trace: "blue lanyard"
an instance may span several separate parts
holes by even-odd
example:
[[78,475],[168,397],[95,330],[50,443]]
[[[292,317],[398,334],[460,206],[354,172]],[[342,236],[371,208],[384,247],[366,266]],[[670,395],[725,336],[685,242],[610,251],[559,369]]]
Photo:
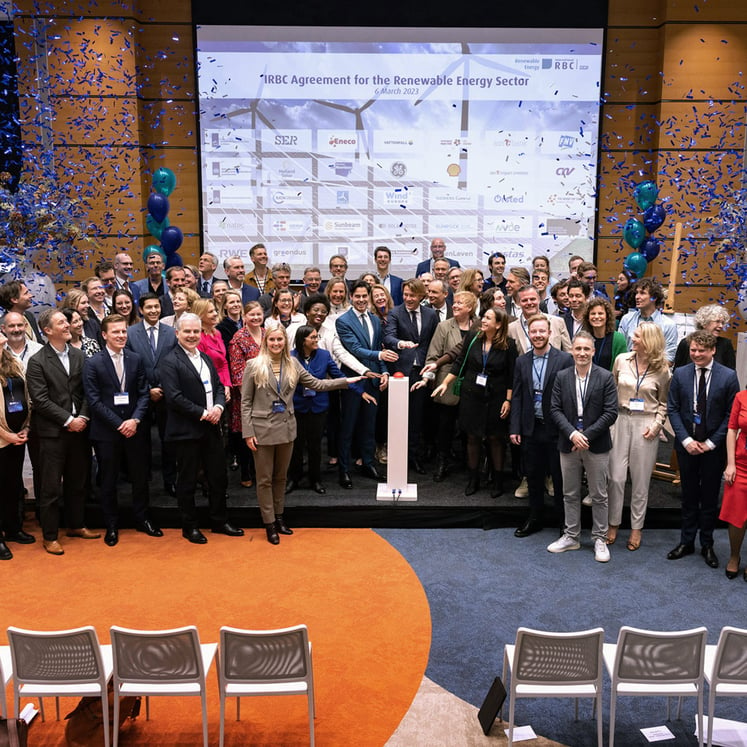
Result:
[[[483,342],[482,351],[482,373],[484,374],[486,371],[486,366],[490,351],[490,347],[486,353],[485,349],[485,345]],[[492,349],[492,344],[491,347]]]
[[[532,361],[533,371],[535,379],[534,382],[534,388],[538,390],[542,389],[543,378],[548,356],[546,354],[542,356],[535,356],[533,352]],[[537,369],[537,360],[541,360],[541,367],[538,373]]]
[[637,356],[634,356],[634,359],[636,371],[636,399],[638,396],[639,390],[642,384],[645,379],[650,367],[650,363],[647,367],[642,376],[640,376],[638,366],[637,360]]
[[277,389],[278,397],[280,397],[281,391],[282,372],[282,368],[283,364],[281,358],[280,367],[280,368],[277,381]]
[[593,358],[593,362],[599,365],[599,361],[601,360],[601,356],[603,352],[607,339],[606,335],[602,340],[598,350],[597,352],[596,350]]

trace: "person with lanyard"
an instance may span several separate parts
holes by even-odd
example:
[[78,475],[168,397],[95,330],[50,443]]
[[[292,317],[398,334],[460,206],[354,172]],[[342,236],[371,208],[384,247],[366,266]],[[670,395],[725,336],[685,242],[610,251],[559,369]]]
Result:
[[436,398],[445,394],[455,380],[461,379],[459,417],[459,427],[467,436],[467,462],[469,474],[465,495],[473,495],[480,488],[479,467],[482,443],[486,438],[489,446],[493,473],[491,497],[498,498],[503,492],[503,478],[502,474],[508,431],[508,419],[510,415],[515,362],[517,355],[515,341],[508,336],[506,313],[489,308],[483,313],[479,331],[469,333],[462,344],[462,351],[452,365],[451,371],[440,385],[433,390],[432,397]]
[[615,330],[614,312],[610,303],[606,298],[595,297],[590,299],[583,312],[583,328],[592,334],[595,344],[595,350],[593,360],[594,364],[598,365],[608,370],[612,370],[616,358],[627,351],[627,344],[624,336]]
[[[537,314],[541,313],[539,309],[540,300],[538,290],[531,285],[527,285],[518,290],[516,294],[516,304],[520,313],[517,319],[509,324],[508,334],[515,342],[519,354],[524,354],[533,348],[528,333],[528,320]],[[563,320],[559,317],[546,315],[550,326],[550,343],[554,348],[568,352],[571,347],[571,341]]]
[[558,350],[550,345],[550,322],[546,316],[539,314],[528,319],[528,330],[532,349],[517,359],[514,375],[510,427],[510,442],[520,448],[528,486],[529,514],[522,526],[515,531],[514,535],[522,539],[543,529],[544,496],[545,478],[548,472],[552,478],[555,510],[554,523],[562,526],[563,510],[563,485],[559,453],[555,447],[558,437],[557,427],[550,415],[550,410],[553,387],[558,372],[573,365],[573,358],[569,353]]
[[270,292],[275,289],[275,283],[273,277],[273,272],[268,268],[269,260],[268,253],[264,244],[259,243],[252,246],[249,251],[249,256],[254,265],[253,270],[245,276],[245,284],[256,287],[259,292],[260,296]]
[[291,358],[287,336],[282,328],[273,328],[265,332],[257,357],[249,361],[243,377],[241,396],[242,427],[247,446],[254,452],[257,483],[257,498],[268,542],[275,545],[279,543],[279,535],[290,535],[294,532],[288,528],[284,518],[284,499],[287,483],[287,474],[297,433],[297,426],[294,414],[294,394],[299,384],[305,390],[320,392],[346,388],[364,377],[324,379],[315,378],[297,359]]
[[585,306],[591,294],[590,287],[577,278],[572,277],[566,285],[568,297],[568,310],[564,316],[565,325],[570,339],[572,340],[575,336],[583,327]]
[[559,432],[558,445],[563,482],[565,527],[562,536],[546,548],[550,553],[558,553],[580,549],[581,515],[581,491],[582,475],[585,469],[592,505],[592,535],[595,561],[608,563],[610,555],[606,542],[608,526],[608,505],[607,486],[610,452],[612,447],[611,428],[618,416],[617,393],[612,373],[592,363],[595,341],[590,333],[582,329],[574,338],[571,352],[575,365],[558,372],[553,387],[550,414]]
[[265,320],[264,326],[266,331],[278,327],[286,331],[289,341],[295,338],[295,333],[298,328],[306,323],[306,318],[303,314],[294,311],[295,298],[292,291],[288,289],[279,289],[274,292],[270,314]]
[[682,497],[682,521],[680,543],[666,555],[669,560],[676,560],[693,553],[696,536],[700,534],[701,553],[708,567],[717,568],[719,564],[713,545],[713,532],[717,516],[721,480],[726,462],[726,438],[732,403],[740,388],[736,373],[715,361],[716,337],[704,331],[689,334],[688,341],[692,363],[674,370],[669,392],[667,412],[675,435],[675,447],[680,469]]
[[23,315],[17,312],[7,312],[3,318],[2,323],[2,331],[7,340],[7,350],[18,360],[23,372],[25,372],[29,358],[41,349],[43,345],[35,340],[31,340],[26,334],[26,321]]
[[657,456],[660,431],[666,421],[667,399],[670,385],[671,375],[665,352],[665,340],[659,326],[645,321],[633,333],[633,352],[620,355],[615,361],[612,370],[618,393],[618,415],[610,461],[610,475],[608,487],[609,505],[609,527],[607,535],[608,544],[614,544],[621,523],[626,479],[629,470],[632,486],[630,509],[631,532],[626,545],[629,551],[636,551],[641,545],[641,533],[645,519],[651,475]]
[[84,367],[83,383],[91,414],[90,434],[97,460],[100,483],[99,496],[106,529],[104,541],[111,548],[119,542],[119,515],[117,495],[117,482],[121,467],[126,460],[132,491],[132,504],[137,530],[153,537],[163,537],[162,530],[152,523],[148,515],[149,499],[147,419],[149,400],[149,390],[144,363],[138,354],[125,348],[127,341],[127,321],[122,315],[111,314],[102,321],[102,332],[105,348],[87,361]]

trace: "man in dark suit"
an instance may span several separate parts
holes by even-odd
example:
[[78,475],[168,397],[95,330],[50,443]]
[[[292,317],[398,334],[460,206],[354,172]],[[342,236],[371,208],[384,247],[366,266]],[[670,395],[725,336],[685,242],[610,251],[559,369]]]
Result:
[[132,258],[125,252],[120,252],[115,257],[113,263],[115,274],[115,290],[127,290],[133,297],[133,302],[137,304],[140,293],[140,289],[132,279],[134,264]]
[[388,289],[395,305],[403,303],[402,288],[403,279],[399,277],[390,274],[391,252],[387,246],[377,246],[374,252],[374,259],[376,267],[376,274],[380,283]]
[[440,259],[445,259],[449,263],[450,267],[460,267],[459,262],[453,259],[445,258],[446,245],[444,239],[440,238],[433,238],[430,244],[431,259],[424,260],[417,265],[415,276],[418,277],[426,273],[434,273],[434,263]]
[[[388,374],[385,363],[397,361],[398,355],[392,350],[382,350],[383,331],[378,318],[370,312],[370,288],[364,281],[355,281],[351,296],[352,308],[337,318],[335,323],[338,335],[345,349],[366,366],[366,371],[379,380],[378,387],[371,381],[365,381],[365,391],[378,400],[378,391],[386,389],[388,382]],[[339,438],[340,446],[338,457],[340,486],[351,490],[353,486],[350,476],[351,460],[351,445],[354,437],[358,442],[363,463],[362,471],[365,475],[377,480],[379,476],[375,466],[375,439],[376,407],[362,400],[360,393],[350,390],[341,390],[342,421]],[[346,376],[356,376],[355,372],[344,365],[340,368]]]
[[523,525],[514,532],[516,537],[527,537],[543,528],[544,489],[545,477],[549,472],[553,481],[555,517],[558,524],[563,518],[563,486],[560,459],[556,446],[559,433],[550,413],[553,387],[557,373],[573,365],[573,358],[569,353],[558,350],[550,345],[550,320],[543,315],[538,314],[528,318],[528,334],[532,349],[518,358],[515,364],[510,427],[510,439],[513,445],[521,447],[521,454],[527,481],[530,513]]
[[[383,342],[385,347],[398,353],[398,360],[388,365],[390,373],[401,373],[409,378],[411,386],[420,381],[421,371],[425,364],[429,345],[438,323],[438,317],[434,310],[420,305],[426,293],[423,283],[420,279],[410,279],[403,283],[403,303],[393,308],[388,315]],[[418,474],[426,474],[420,460],[419,447],[426,404],[429,398],[429,390],[425,388],[412,389],[409,396],[408,439],[408,457],[411,468]]]
[[452,301],[449,297],[449,289],[446,283],[440,280],[433,279],[429,284],[426,292],[428,301],[423,305],[435,311],[437,315],[439,323],[453,317],[452,306]]
[[97,458],[100,481],[99,497],[106,526],[105,542],[109,547],[118,544],[118,516],[117,481],[123,459],[127,461],[132,490],[132,502],[137,530],[156,537],[164,536],[162,531],[151,522],[147,514],[149,502],[147,420],[149,393],[143,361],[135,352],[124,350],[127,340],[127,319],[115,313],[102,320],[102,336],[105,343],[105,348],[85,362],[83,383],[90,410],[90,436]]
[[217,268],[218,262],[218,257],[210,252],[204,252],[200,257],[198,261],[198,268],[200,275],[198,279],[197,289],[200,296],[204,298],[212,298],[212,285],[215,278],[214,274]]
[[238,254],[225,259],[223,264],[229,288],[233,290],[238,290],[242,295],[242,304],[245,305],[250,301],[259,300],[261,294],[257,287],[244,283],[245,271],[244,261]]
[[489,275],[484,282],[483,291],[487,290],[492,287],[496,287],[502,291],[504,296],[508,296],[507,281],[504,276],[504,272],[506,267],[506,256],[501,252],[493,252],[488,259],[488,265]]
[[582,475],[586,470],[589,493],[592,503],[592,537],[594,541],[595,560],[608,563],[610,556],[606,541],[608,526],[608,507],[607,490],[609,455],[612,445],[610,429],[617,418],[617,391],[612,373],[592,363],[595,347],[594,340],[590,333],[582,330],[576,334],[571,350],[575,366],[558,371],[553,388],[550,413],[559,433],[558,444],[563,482],[565,525],[563,536],[548,546],[548,551],[556,553],[579,549]]
[[39,441],[38,480],[40,487],[39,503],[44,549],[52,555],[64,555],[64,549],[58,540],[59,522],[59,492],[64,487],[64,504],[69,537],[96,539],[102,535],[84,527],[84,512],[90,462],[90,448],[87,435],[89,412],[82,381],[84,362],[82,351],[68,345],[71,336],[69,322],[59,310],[47,309],[40,316],[40,326],[47,338],[47,344],[29,359],[27,370],[27,386],[32,403],[31,426]]
[[166,280],[168,291],[161,296],[161,317],[170,316],[174,314],[173,299],[173,293],[186,286],[186,272],[182,266],[170,266],[166,272]]
[[668,559],[679,559],[694,552],[694,543],[699,529],[701,552],[708,566],[715,568],[720,564],[713,548],[713,531],[717,516],[721,478],[726,462],[726,449],[725,442],[731,408],[740,386],[735,372],[715,361],[716,337],[704,331],[698,331],[687,337],[692,363],[675,369],[671,382],[668,399],[668,415],[675,434],[675,448],[679,461],[682,495],[682,523],[680,543],[666,555]]
[[566,287],[568,296],[568,310],[563,317],[569,337],[572,341],[577,332],[583,328],[583,318],[586,305],[591,295],[591,288],[582,281],[573,276],[567,283]]
[[[172,327],[158,322],[161,315],[161,299],[153,293],[141,296],[138,303],[144,320],[128,328],[127,348],[138,354],[142,359],[145,369],[146,381],[149,389],[150,411],[147,419],[148,424],[155,419],[161,441],[162,474],[165,491],[175,497],[176,463],[171,444],[165,439],[166,409],[158,368],[161,361],[177,345],[175,332]],[[146,429],[147,440],[150,445],[150,427]],[[149,462],[153,451],[148,447]]]
[[151,293],[162,297],[166,291],[166,286],[163,277],[164,261],[160,253],[156,251],[152,251],[146,258],[145,262],[146,268],[146,277],[135,282],[131,285],[138,287],[138,304],[141,297],[147,293]]
[[178,345],[164,358],[159,367],[167,408],[166,439],[174,443],[177,462],[176,496],[182,517],[182,534],[189,542],[202,545],[208,541],[199,529],[195,501],[195,491],[199,466],[203,465],[209,488],[210,519],[212,532],[241,537],[244,530],[234,527],[228,520],[226,501],[227,473],[220,424],[226,401],[224,390],[214,366],[209,357],[198,350],[201,332],[201,320],[196,314],[184,313],[177,322],[176,333]]

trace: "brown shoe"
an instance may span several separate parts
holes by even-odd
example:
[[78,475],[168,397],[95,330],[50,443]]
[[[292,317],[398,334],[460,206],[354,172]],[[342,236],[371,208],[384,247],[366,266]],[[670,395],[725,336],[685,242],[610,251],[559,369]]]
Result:
[[67,531],[67,537],[75,537],[85,539],[97,539],[101,537],[101,534],[84,527],[77,529],[72,529]]
[[49,541],[45,540],[43,542],[43,546],[46,552],[50,554],[57,555],[64,555],[64,550],[60,543],[56,540]]

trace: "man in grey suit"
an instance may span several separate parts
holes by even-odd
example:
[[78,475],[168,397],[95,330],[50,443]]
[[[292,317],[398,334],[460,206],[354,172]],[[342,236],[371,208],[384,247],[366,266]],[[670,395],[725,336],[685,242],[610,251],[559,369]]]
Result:
[[594,541],[595,560],[608,563],[610,556],[606,541],[608,526],[608,509],[607,488],[609,455],[612,445],[610,429],[617,418],[617,391],[612,373],[592,363],[595,346],[593,337],[586,330],[576,333],[571,350],[575,365],[557,373],[553,389],[551,403],[551,416],[559,432],[558,448],[560,455],[564,494],[565,527],[563,535],[547,547],[549,552],[556,553],[579,549],[582,472],[586,470],[589,492],[592,503],[592,537]]
[[36,432],[39,442],[40,497],[39,501],[44,550],[53,555],[64,555],[64,549],[58,540],[59,522],[59,495],[61,486],[64,490],[64,504],[69,537],[96,539],[101,535],[84,527],[84,511],[90,465],[90,446],[87,434],[89,415],[83,387],[84,353],[68,344],[71,336],[69,323],[64,315],[56,309],[47,309],[40,315],[39,324],[47,339],[47,344],[29,359],[27,370],[27,386],[32,403],[31,429]]

